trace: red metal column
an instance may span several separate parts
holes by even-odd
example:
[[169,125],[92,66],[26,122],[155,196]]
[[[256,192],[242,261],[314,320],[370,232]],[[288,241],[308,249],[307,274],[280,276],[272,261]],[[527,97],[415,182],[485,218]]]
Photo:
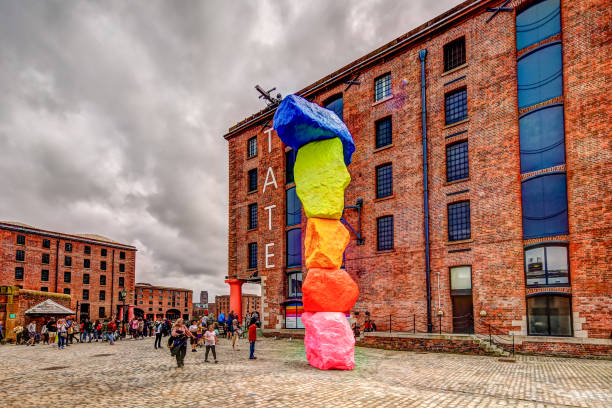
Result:
[[241,321],[242,317],[242,295],[241,288],[245,281],[238,279],[229,279],[224,281],[230,285],[230,312],[233,310],[236,315],[238,316],[238,320]]

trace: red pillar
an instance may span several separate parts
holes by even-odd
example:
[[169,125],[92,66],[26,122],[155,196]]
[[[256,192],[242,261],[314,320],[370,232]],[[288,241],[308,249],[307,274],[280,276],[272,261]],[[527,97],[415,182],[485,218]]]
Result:
[[134,318],[134,306],[130,305],[129,307],[128,305],[128,321],[132,321]]
[[243,317],[242,312],[242,296],[241,287],[246,281],[238,279],[229,279],[224,281],[230,285],[230,312],[233,310],[235,314],[237,314],[239,322],[242,321]]
[[124,309],[122,305],[120,308],[120,321],[123,322],[124,320]]

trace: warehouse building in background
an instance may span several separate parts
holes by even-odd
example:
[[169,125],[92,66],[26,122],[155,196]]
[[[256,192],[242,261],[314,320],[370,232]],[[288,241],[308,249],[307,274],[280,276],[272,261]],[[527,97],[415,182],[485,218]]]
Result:
[[[465,333],[514,335],[522,351],[606,354],[612,350],[612,270],[609,263],[612,244],[612,148],[609,88],[607,84],[612,67],[609,43],[609,4],[603,0],[579,1],[558,0],[518,1],[467,1],[298,92],[302,96],[335,112],[346,123],[357,145],[349,171],[353,179],[345,193],[344,219],[352,238],[345,255],[345,268],[359,286],[360,295],[351,315],[360,322],[368,316],[384,331]],[[271,127],[275,104],[233,126],[225,136],[229,151],[229,243],[228,282],[237,300],[244,281],[262,284],[262,322],[267,332],[301,327],[301,284],[305,274],[302,252],[305,221],[292,177],[296,153],[283,145]]]

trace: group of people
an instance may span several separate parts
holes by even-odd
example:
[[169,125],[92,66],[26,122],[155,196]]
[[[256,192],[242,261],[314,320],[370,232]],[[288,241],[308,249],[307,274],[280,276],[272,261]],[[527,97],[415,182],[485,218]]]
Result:
[[114,344],[114,340],[118,336],[119,324],[114,319],[102,321],[98,320],[94,321],[85,318],[80,324],[73,319],[69,317],[56,319],[52,318],[39,320],[31,320],[25,327],[20,325],[17,326],[12,330],[16,337],[16,344],[24,344],[30,346],[34,346],[39,343],[55,346],[56,342],[58,350],[64,349],[65,347],[74,343],[75,341],[80,343],[96,341],[109,341],[111,345]]

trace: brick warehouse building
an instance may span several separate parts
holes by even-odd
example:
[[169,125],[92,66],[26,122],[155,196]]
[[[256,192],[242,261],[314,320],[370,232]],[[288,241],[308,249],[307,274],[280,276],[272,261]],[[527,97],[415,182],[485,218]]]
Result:
[[136,304],[134,308],[134,316],[150,319],[159,318],[168,318],[172,320],[180,318],[187,320],[193,316],[193,291],[189,289],[152,285],[148,283],[136,283],[135,288],[135,292]]
[[[98,235],[84,234],[68,234],[40,229],[19,223],[0,222],[0,285],[14,285],[24,289],[46,292],[53,292],[71,295],[71,307],[78,312],[78,319],[86,317],[92,319],[109,318],[114,313],[119,313],[123,305],[133,305],[136,247],[119,243]],[[124,303],[119,294],[125,290],[127,295]]]
[[[242,294],[241,299],[241,323],[243,317],[248,314],[250,316],[255,311],[260,313],[261,307],[261,298],[259,295],[249,294]],[[236,309],[231,306],[230,301],[230,295],[217,295],[215,298],[215,313],[209,312],[217,316],[223,313],[226,317],[233,309],[236,313]]]
[[[514,0],[499,9],[504,1],[467,1],[298,92],[302,96],[338,113],[354,136],[356,148],[349,171],[353,180],[346,191],[344,218],[353,231],[345,256],[345,268],[358,284],[361,293],[353,311],[362,319],[366,311],[382,330],[460,333],[486,333],[490,325],[500,333],[524,336],[523,350],[565,349],[576,352],[587,343],[595,353],[611,353],[612,309],[612,139],[610,135],[610,94],[606,84],[611,68],[609,5],[602,0],[578,1],[558,0],[528,1]],[[259,282],[262,287],[263,328],[270,330],[301,327],[302,238],[305,222],[293,181],[294,152],[285,147],[272,129],[273,105],[233,126],[224,137],[229,143],[229,204],[228,281],[234,290],[244,282]]]

